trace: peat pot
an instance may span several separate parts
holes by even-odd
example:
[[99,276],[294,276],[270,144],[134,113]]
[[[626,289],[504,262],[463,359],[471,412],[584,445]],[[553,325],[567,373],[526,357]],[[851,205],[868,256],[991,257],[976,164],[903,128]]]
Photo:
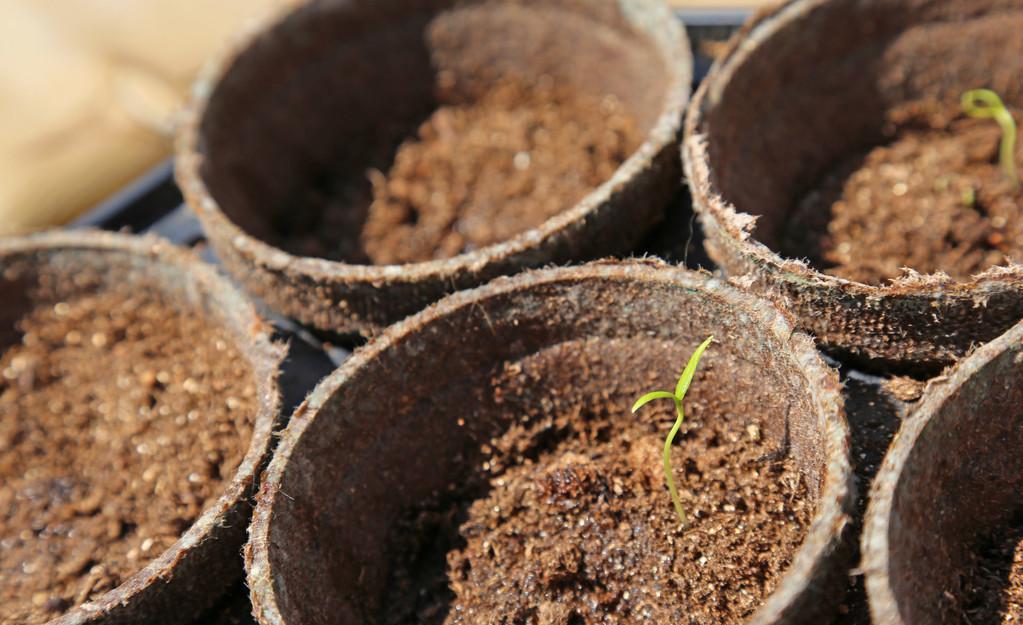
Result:
[[[614,622],[821,623],[836,609],[847,581],[845,535],[853,498],[848,432],[836,373],[825,366],[807,336],[794,332],[779,309],[710,277],[659,263],[604,263],[528,272],[453,295],[386,330],[325,379],[296,411],[278,447],[261,490],[245,556],[255,615],[262,624],[390,623],[411,619],[423,622]],[[690,525],[682,527],[664,485],[661,449],[675,415],[670,400],[630,414],[631,402],[648,390],[673,387],[693,348],[712,332],[715,337],[684,400],[687,418],[672,448],[672,470]]]
[[315,0],[298,4],[238,41],[198,81],[187,119],[178,138],[177,179],[220,259],[245,288],[279,312],[327,332],[370,334],[447,294],[520,269],[629,251],[661,216],[681,176],[677,144],[690,88],[692,62],[684,30],[661,0],[459,0]]
[[942,624],[1012,622],[998,617],[998,610],[1014,610],[1017,620],[1023,612],[1023,575],[1018,554],[1014,568],[1009,565],[1023,538],[1023,508],[1019,495],[1023,480],[1023,324],[1018,324],[1000,337],[976,350],[946,375],[931,382],[914,413],[903,423],[871,490],[862,548],[867,591],[874,622],[880,625]]
[[163,240],[106,233],[52,233],[0,241],[0,292],[3,302],[0,404],[0,622],[60,624],[190,623],[244,573],[240,556],[258,473],[265,466],[280,405],[276,371],[284,353],[247,299],[213,268]]
[[1012,110],[1023,105],[1023,2],[1016,0],[795,0],[764,13],[742,31],[695,95],[686,120],[683,158],[710,256],[733,278],[779,302],[796,316],[797,328],[813,334],[827,351],[867,369],[933,374],[975,346],[999,335],[1023,316],[1023,270],[1011,260],[1023,258],[1023,199],[998,166],[999,128],[991,119],[971,119],[960,108],[965,91],[983,87],[995,90]]

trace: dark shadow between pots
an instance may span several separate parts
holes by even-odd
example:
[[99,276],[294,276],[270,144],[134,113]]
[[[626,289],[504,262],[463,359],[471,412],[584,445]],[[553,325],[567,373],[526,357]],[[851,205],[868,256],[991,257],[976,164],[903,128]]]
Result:
[[[912,406],[893,396],[885,386],[885,380],[842,367],[843,394],[852,443],[851,451],[854,463],[857,483],[857,496],[850,535],[858,537],[861,533],[868,501],[867,492],[882,463],[884,456],[906,413]],[[833,625],[871,625],[864,576],[858,568],[849,572],[848,584],[840,613],[833,621]],[[858,544],[851,562],[858,563],[861,557]]]
[[713,271],[717,267],[705,252],[702,228],[692,207],[692,199],[687,186],[682,186],[665,208],[663,219],[654,226],[638,247],[635,253],[639,255],[652,255],[671,263],[680,264],[690,269],[702,269]]

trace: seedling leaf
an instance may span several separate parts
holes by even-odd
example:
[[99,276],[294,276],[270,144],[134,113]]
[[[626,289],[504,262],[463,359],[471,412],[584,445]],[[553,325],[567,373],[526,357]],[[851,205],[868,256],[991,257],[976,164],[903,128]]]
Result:
[[665,440],[663,451],[663,468],[668,489],[676,512],[683,527],[687,526],[686,516],[676,489],[671,468],[671,446],[684,420],[684,409],[682,401],[692,381],[701,356],[713,340],[713,335],[707,338],[695,351],[681,374],[674,393],[663,391],[655,391],[647,393],[639,398],[632,407],[632,412],[636,412],[639,408],[656,399],[672,399],[678,416]]
[[673,393],[666,391],[654,391],[644,395],[638,399],[632,407],[631,412],[635,413],[640,408],[644,405],[656,399],[675,399],[675,395]]
[[1015,122],[1012,116],[996,92],[986,89],[975,89],[963,93],[961,97],[961,108],[967,115],[977,118],[993,118],[1002,130],[999,154],[1000,164],[1003,172],[1012,182],[1014,186],[1019,186],[1019,176],[1015,160],[1015,149],[1017,130]]
[[704,352],[713,340],[713,335],[711,335],[697,348],[691,357],[679,379],[678,383],[675,390],[675,397],[681,401],[689,387],[701,357]]

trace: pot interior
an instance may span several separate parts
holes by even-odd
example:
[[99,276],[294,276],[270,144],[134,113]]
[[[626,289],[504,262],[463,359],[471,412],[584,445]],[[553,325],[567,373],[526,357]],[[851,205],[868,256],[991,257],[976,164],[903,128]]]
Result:
[[[16,321],[35,307],[51,305],[81,296],[105,292],[129,295],[133,293],[150,294],[168,306],[206,318],[212,326],[221,327],[235,334],[234,325],[247,326],[245,300],[238,296],[224,297],[189,272],[186,266],[144,254],[135,249],[69,246],[64,247],[40,248],[4,252],[0,258],[3,270],[0,280],[0,295],[6,304],[0,309],[0,347],[7,347],[21,338],[15,327]],[[249,342],[246,336],[238,334],[237,339]]]
[[[680,369],[698,343],[711,332],[718,340],[704,356],[700,372],[686,400],[687,405],[711,401],[727,407],[712,416],[745,423],[755,411],[771,449],[794,458],[815,507],[820,496],[826,468],[823,419],[812,409],[814,394],[791,350],[760,319],[709,291],[664,283],[592,278],[537,285],[459,305],[402,336],[349,374],[330,396],[312,399],[315,414],[290,453],[270,517],[268,549],[276,602],[286,623],[380,623],[394,563],[386,547],[401,521],[431,497],[479,472],[486,442],[508,430],[524,414],[566,414],[603,404],[626,415],[639,393],[659,388],[674,388]],[[635,419],[656,418],[640,411]]]
[[[1023,25],[1023,3],[1015,0],[838,0],[830,2],[798,2],[778,12],[779,16],[801,11],[778,27],[755,30],[751,41],[757,46],[733,53],[733,61],[709,90],[703,104],[704,119],[697,132],[705,135],[714,190],[739,210],[757,216],[755,239],[781,253],[785,234],[798,203],[842,159],[887,142],[885,131],[908,112],[957,115],[962,92],[981,87],[994,89],[1009,106],[1023,107],[1023,42],[1018,35]],[[811,256],[811,250],[800,250],[792,256]]]
[[1023,346],[1017,342],[976,372],[935,411],[915,443],[895,487],[888,532],[887,572],[902,620],[906,625],[961,622],[959,611],[964,603],[963,588],[971,585],[971,559],[980,542],[1019,521],[1023,508],[1019,495],[1023,486],[1023,367]]
[[[612,95],[634,121],[639,142],[655,122],[666,98],[667,73],[654,42],[668,36],[657,24],[643,31],[628,7],[644,2],[555,0],[499,1],[404,0],[364,3],[335,0],[313,0],[286,16],[234,58],[214,87],[201,122],[197,148],[204,158],[200,175],[227,217],[253,236],[301,256],[319,256],[347,262],[372,263],[360,239],[371,201],[370,169],[385,173],[394,163],[394,152],[403,141],[416,138],[419,127],[442,105],[472,105],[505,83],[523,84],[534,95],[543,84],[603,99]],[[327,230],[339,239],[314,244],[302,241],[310,232],[322,238]],[[496,146],[505,140],[496,135],[483,139]],[[416,213],[396,225],[415,225]],[[456,167],[441,159],[428,167]],[[431,170],[415,175],[443,175]]]

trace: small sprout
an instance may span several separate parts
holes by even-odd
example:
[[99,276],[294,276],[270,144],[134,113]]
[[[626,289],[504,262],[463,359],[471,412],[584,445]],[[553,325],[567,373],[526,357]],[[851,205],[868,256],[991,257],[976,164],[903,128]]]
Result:
[[961,200],[964,206],[968,208],[974,208],[976,201],[976,196],[975,189],[971,186],[965,188],[962,192],[961,196]]
[[962,110],[969,116],[977,118],[993,118],[1002,130],[999,154],[1000,164],[1004,174],[1011,180],[1014,186],[1019,186],[1019,177],[1015,161],[1015,147],[1017,131],[1015,121],[996,92],[986,89],[975,89],[963,93],[961,97]]
[[684,420],[683,399],[690,385],[703,352],[708,348],[713,339],[712,334],[695,350],[683,371],[678,381],[674,392],[666,391],[654,391],[641,396],[635,403],[632,408],[633,413],[646,404],[656,399],[672,399],[675,405],[677,416],[676,420],[665,441],[663,452],[663,468],[667,485],[677,514],[683,527],[687,526],[686,516],[676,489],[671,468],[671,445]]

